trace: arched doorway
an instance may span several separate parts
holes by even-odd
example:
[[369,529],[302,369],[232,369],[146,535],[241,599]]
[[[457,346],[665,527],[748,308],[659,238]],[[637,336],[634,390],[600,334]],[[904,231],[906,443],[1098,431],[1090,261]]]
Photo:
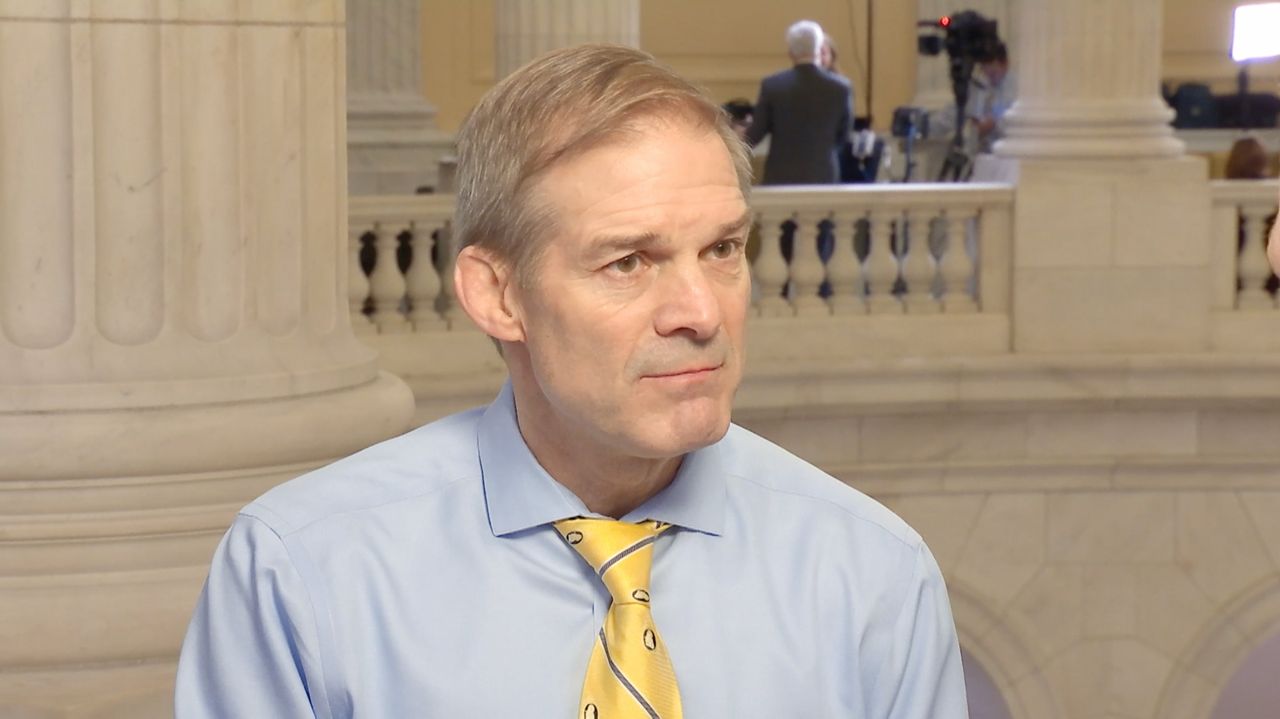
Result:
[[990,675],[978,660],[961,648],[961,655],[964,672],[970,719],[1012,719],[1007,703]]
[[1215,704],[1211,719],[1274,719],[1280,704],[1280,683],[1276,680],[1280,673],[1280,631],[1275,631],[1248,654],[1244,661],[1235,671],[1224,687]]

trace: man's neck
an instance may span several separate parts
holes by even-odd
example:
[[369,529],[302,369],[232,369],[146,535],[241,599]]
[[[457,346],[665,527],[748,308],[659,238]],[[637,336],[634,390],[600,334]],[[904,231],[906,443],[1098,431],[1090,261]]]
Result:
[[610,517],[621,518],[664,489],[672,482],[684,456],[656,459],[625,456],[590,437],[565,427],[547,411],[540,411],[545,405],[529,398],[522,402],[518,388],[515,393],[517,425],[526,444],[540,465],[558,482],[574,493],[593,512]]

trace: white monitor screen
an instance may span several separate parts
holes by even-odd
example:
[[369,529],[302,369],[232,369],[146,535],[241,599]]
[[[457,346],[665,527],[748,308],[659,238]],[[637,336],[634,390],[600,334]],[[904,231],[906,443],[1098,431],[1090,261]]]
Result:
[[1237,62],[1280,55],[1280,2],[1273,2],[1240,6],[1235,9],[1232,51],[1232,59]]

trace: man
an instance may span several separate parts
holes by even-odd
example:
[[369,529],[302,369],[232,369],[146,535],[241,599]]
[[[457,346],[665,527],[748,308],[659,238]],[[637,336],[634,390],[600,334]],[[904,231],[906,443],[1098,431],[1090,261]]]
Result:
[[1005,115],[1016,100],[1016,82],[1010,74],[1007,47],[1002,41],[997,47],[993,58],[979,65],[981,80],[975,79],[974,85],[967,112],[976,130],[978,152],[992,153],[995,142],[1004,137]]
[[839,181],[838,149],[849,137],[852,108],[852,91],[847,80],[817,66],[825,41],[825,32],[815,21],[801,20],[788,29],[786,39],[793,67],[765,78],[761,85],[753,123],[747,134],[748,143],[754,147],[767,135],[771,139],[762,184],[831,184]]
[[921,538],[885,508],[757,436],[729,424],[731,401],[742,374],[750,278],[742,249],[750,221],[746,154],[717,105],[642,52],[611,46],[588,46],[552,53],[513,73],[484,96],[459,135],[457,300],[500,348],[511,377],[492,405],[440,420],[274,489],[241,511],[219,549],[183,648],[177,680],[177,717],[736,717],[837,716],[895,719],[953,719],[966,715],[958,646],[941,576]]
[[749,100],[742,98],[735,98],[723,103],[722,108],[729,118],[730,127],[741,140],[745,141],[746,133],[753,120],[754,107]]

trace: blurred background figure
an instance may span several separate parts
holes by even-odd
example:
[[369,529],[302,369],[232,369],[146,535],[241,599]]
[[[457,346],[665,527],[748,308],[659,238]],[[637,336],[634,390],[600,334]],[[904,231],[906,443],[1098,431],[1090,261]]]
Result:
[[[1271,176],[1271,159],[1270,155],[1259,139],[1253,136],[1247,136],[1236,140],[1231,147],[1225,166],[1225,178],[1231,180],[1253,180],[1266,179]],[[1280,248],[1274,244],[1276,215],[1272,214],[1266,218],[1266,233],[1273,239],[1268,249],[1274,271],[1280,262]],[[1244,220],[1240,217],[1237,235],[1237,252],[1243,251],[1245,240]],[[1274,273],[1267,281],[1265,289],[1274,296],[1280,286],[1280,281]]]
[[[853,133],[858,128],[851,128],[837,148],[837,158],[839,170],[838,179],[839,183],[867,182],[864,169],[854,152]],[[832,36],[828,34],[824,34],[823,42],[819,53],[818,66],[827,72],[844,80],[851,85],[848,79],[840,72],[838,64],[838,49]]]
[[817,65],[821,68],[832,74],[843,76],[838,67],[838,50],[832,36],[824,33],[823,42],[821,46]]
[[991,153],[995,142],[1004,136],[1004,117],[1016,99],[1016,82],[1011,72],[1006,44],[1002,42],[997,47],[994,59],[980,64],[979,71],[974,77],[967,113],[976,132],[977,152]]
[[846,79],[828,72],[817,64],[823,52],[826,35],[819,24],[807,19],[791,25],[786,34],[787,49],[794,67],[771,75],[762,81],[752,123],[746,134],[747,142],[754,147],[767,136],[770,142],[762,183],[766,185],[793,184],[831,184],[839,181],[838,147],[848,140],[852,111],[852,89]]
[[739,137],[745,142],[747,129],[751,126],[754,114],[754,107],[750,101],[745,98],[735,98],[723,103],[722,108],[729,117],[731,127]]
[[1270,174],[1270,155],[1257,137],[1249,136],[1236,140],[1231,147],[1228,156],[1225,169],[1225,179],[1266,179]]

